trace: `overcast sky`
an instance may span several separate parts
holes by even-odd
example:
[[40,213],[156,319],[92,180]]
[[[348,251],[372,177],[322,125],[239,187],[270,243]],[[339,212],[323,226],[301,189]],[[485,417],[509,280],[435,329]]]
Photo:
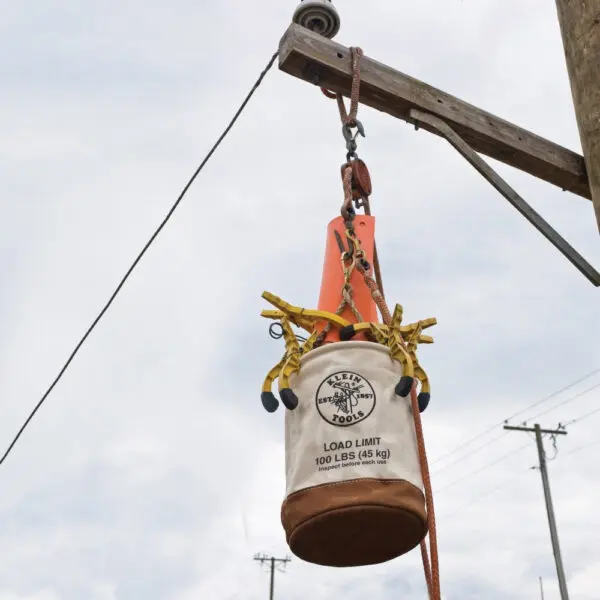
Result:
[[[284,557],[288,552],[279,515],[284,491],[283,411],[268,416],[259,403],[261,379],[284,350],[281,341],[271,340],[260,314],[264,289],[301,306],[314,307],[318,298],[326,223],[338,214],[342,194],[338,169],[345,155],[336,106],[314,87],[273,69],[237,125],[206,169],[0,471],[0,600],[260,600],[268,596],[268,575],[252,558],[257,551]],[[291,19],[295,1],[193,0],[30,1],[0,6],[0,282],[0,443],[6,446],[266,64]],[[365,107],[359,113],[369,136],[360,142],[360,155],[369,164],[374,184],[373,200],[387,298],[404,305],[407,320],[437,316],[436,345],[421,350],[421,361],[430,374],[434,395],[424,420],[438,519],[442,587],[445,600],[530,600],[539,596],[538,576],[544,577],[545,600],[559,599],[541,484],[534,441],[526,434],[489,427],[600,367],[598,292],[444,141]],[[540,0],[431,0],[427,2],[339,0],[342,26],[337,42],[361,46],[366,54],[576,151],[580,148],[554,5]],[[598,444],[600,413],[572,424],[549,468],[571,600],[596,600],[600,581]],[[426,596],[419,550],[381,566],[338,571],[294,561],[276,579],[276,599],[421,600]],[[591,203],[494,162],[514,187],[598,268],[600,249]],[[519,417],[548,427],[589,414],[599,406],[600,387],[564,403],[600,383],[600,372]],[[449,455],[458,445],[487,430],[473,445]]]

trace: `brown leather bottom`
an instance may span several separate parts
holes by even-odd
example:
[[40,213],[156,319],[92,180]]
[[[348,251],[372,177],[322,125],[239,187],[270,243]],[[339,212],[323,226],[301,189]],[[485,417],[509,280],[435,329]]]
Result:
[[283,503],[281,517],[291,551],[298,557],[308,562],[325,566],[338,567],[362,566],[380,563],[393,559],[415,548],[428,532],[424,496],[420,489],[405,481],[396,480],[359,479],[305,489],[290,495]]

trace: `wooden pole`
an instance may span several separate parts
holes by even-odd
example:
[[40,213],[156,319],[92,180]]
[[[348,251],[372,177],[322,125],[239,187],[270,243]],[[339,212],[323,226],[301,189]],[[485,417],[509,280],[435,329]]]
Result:
[[589,180],[594,208],[600,233],[600,0],[556,0],[558,18],[562,35],[568,73],[581,142]]
[[274,599],[274,584],[275,568],[281,563],[284,567],[291,559],[289,558],[281,559],[273,557],[269,557],[264,555],[255,555],[254,560],[258,561],[262,564],[267,563],[270,565],[270,574],[269,595],[269,599],[272,600]]

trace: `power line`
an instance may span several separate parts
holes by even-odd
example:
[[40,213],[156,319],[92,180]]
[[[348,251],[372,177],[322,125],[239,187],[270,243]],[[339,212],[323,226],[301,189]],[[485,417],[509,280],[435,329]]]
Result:
[[580,422],[587,419],[588,418],[597,414],[600,413],[600,408],[599,408],[592,411],[574,419],[564,424],[564,427]]
[[528,442],[527,444],[520,446],[501,456],[495,460],[491,462],[487,463],[478,469],[467,474],[455,480],[443,487],[435,491],[436,495],[443,491],[469,478],[489,469],[491,467],[505,460],[511,456],[521,451],[530,446]]
[[432,461],[432,465],[439,462],[472,444],[472,443],[481,439],[508,421],[515,418],[536,407],[548,401],[578,384],[588,379],[594,375],[600,372],[600,366],[594,370],[555,392],[535,402],[521,410],[491,426],[484,431],[437,458]]
[[[436,464],[440,462],[449,456],[450,456],[472,444],[474,442],[484,437],[491,432],[495,430],[498,426],[503,424],[503,421],[498,423],[491,426],[483,432],[479,434],[465,442],[457,446],[443,455],[433,460],[431,464]],[[483,446],[489,445],[490,441],[489,443]]]
[[503,437],[508,433],[503,431],[502,433],[483,444],[477,447],[464,456],[460,456],[456,459],[437,470],[432,472],[432,476],[438,474],[450,467],[456,464],[461,462],[467,458],[472,456],[477,453],[489,446]]
[[87,330],[74,349],[56,377],[23,424],[17,434],[0,460],[1,466],[8,456],[26,428],[46,399],[60,380],[78,352],[101,319],[105,314],[144,255],[163,229],[181,202],[198,175],[215,152],[234,125],[266,75],[272,67],[279,53],[275,52],[264,69],[261,73],[232,119],[210,150],[187,183],[169,211],[131,265],[98,315]]
[[581,445],[562,454],[563,457],[578,453],[583,450],[600,443],[600,439],[595,439],[597,440],[592,440],[592,441],[585,444]]
[[524,409],[510,416],[503,421],[503,423],[509,420],[511,420],[540,405],[548,401],[562,393],[572,388],[578,384],[588,379],[594,375],[600,372],[600,367],[587,374],[557,391],[542,399],[536,402]]
[[525,472],[530,470],[534,467],[530,467],[525,470],[520,471],[504,481],[500,484],[493,487],[475,496],[467,502],[462,504],[457,508],[451,512],[443,514],[440,518],[447,518],[457,513],[487,497],[503,489],[507,489],[509,483],[512,483],[514,480],[523,476]]
[[[515,475],[506,480],[502,483],[489,489],[474,497],[451,512],[443,514],[440,518],[447,518],[457,513],[467,507],[485,498],[502,489],[505,489],[508,483],[523,475],[526,471],[520,471]],[[509,456],[523,449],[529,445],[529,443],[514,450],[495,461],[487,464],[482,468],[467,475],[436,491],[435,493],[439,493],[445,489],[454,485],[459,482],[469,478],[500,462]],[[561,454],[563,458],[578,453],[591,447],[600,444],[600,439],[596,439],[576,447]],[[563,427],[578,423],[590,417],[600,413],[600,407],[564,424]],[[536,467],[530,467],[525,470],[528,471]]]
[[592,391],[596,389],[600,388],[600,383],[598,383],[593,386],[567,399],[548,409],[529,418],[528,421],[532,421],[551,412],[560,407],[570,403],[578,399]]

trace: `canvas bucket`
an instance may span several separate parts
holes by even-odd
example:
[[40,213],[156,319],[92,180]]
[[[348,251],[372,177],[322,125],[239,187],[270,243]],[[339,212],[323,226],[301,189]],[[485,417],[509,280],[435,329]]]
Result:
[[346,567],[380,563],[398,557],[417,546],[427,533],[427,519],[416,437],[410,399],[397,396],[394,389],[402,375],[402,365],[392,359],[387,347],[371,342],[352,341],[327,344],[310,352],[302,359],[300,371],[289,381],[299,400],[298,408],[285,415],[286,493],[281,516],[290,550],[302,560],[325,566]]

